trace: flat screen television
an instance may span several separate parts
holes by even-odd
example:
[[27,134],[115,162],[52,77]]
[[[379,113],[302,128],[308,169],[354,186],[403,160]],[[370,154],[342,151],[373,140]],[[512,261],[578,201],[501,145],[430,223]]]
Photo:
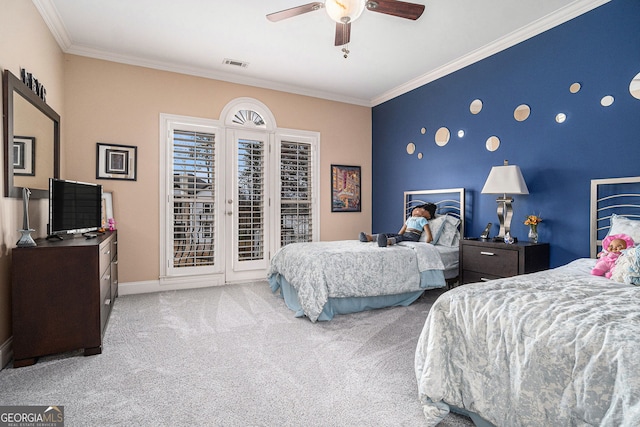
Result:
[[48,233],[50,237],[70,234],[85,233],[98,230],[101,226],[102,196],[102,186],[97,184],[49,178],[49,220]]

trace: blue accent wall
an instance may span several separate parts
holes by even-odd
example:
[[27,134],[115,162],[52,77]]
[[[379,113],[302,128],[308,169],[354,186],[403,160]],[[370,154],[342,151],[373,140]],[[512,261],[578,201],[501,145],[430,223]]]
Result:
[[[373,108],[372,172],[373,232],[396,232],[401,226],[402,193],[408,190],[466,187],[468,207],[467,236],[478,236],[488,222],[494,223],[491,235],[497,235],[496,195],[480,194],[491,167],[503,164],[504,159],[520,167],[530,192],[527,196],[514,196],[512,234],[520,239],[526,239],[528,228],[523,224],[526,214],[541,214],[543,222],[539,227],[540,241],[551,243],[551,266],[555,267],[577,258],[589,256],[589,203],[591,179],[640,175],[640,101],[629,94],[629,83],[640,70],[640,0],[614,0],[608,3],[517,45]],[[442,126],[450,128],[451,140],[443,148],[434,143],[436,130]],[[525,122],[516,122],[512,113],[520,103],[531,106],[531,115]],[[489,152],[484,145],[491,135],[499,136],[501,144],[497,151]],[[483,110],[477,115],[470,114],[469,105],[476,97],[483,101]],[[600,99],[606,95],[615,96],[615,103],[609,107],[600,106]],[[562,125],[555,122],[555,115],[560,112],[567,114],[567,119]],[[577,94],[570,93],[569,86],[578,81],[583,87]],[[417,145],[416,153],[409,156],[405,147],[411,141]],[[456,136],[459,129],[466,131],[463,139]]]

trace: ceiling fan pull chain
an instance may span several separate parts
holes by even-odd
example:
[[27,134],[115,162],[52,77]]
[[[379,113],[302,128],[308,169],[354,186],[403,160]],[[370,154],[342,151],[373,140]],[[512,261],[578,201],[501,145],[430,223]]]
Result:
[[[350,52],[348,48],[348,43],[346,43],[342,48],[343,56],[346,60],[348,57],[348,55]],[[348,27],[345,22],[345,24],[342,28],[343,36],[343,40],[347,40],[347,37]]]

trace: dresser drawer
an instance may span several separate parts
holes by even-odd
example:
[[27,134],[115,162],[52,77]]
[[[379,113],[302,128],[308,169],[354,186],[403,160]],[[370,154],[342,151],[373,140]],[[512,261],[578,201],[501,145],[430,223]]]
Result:
[[116,235],[111,239],[110,248],[110,255],[112,260],[114,260],[117,256],[117,243],[118,245],[117,235]]
[[[481,273],[485,273],[485,278],[488,275],[494,276],[493,278],[514,276],[518,274],[518,251],[511,250],[492,247],[466,246],[463,253],[463,267],[465,271],[471,271]],[[465,275],[465,282],[467,280]]]
[[118,261],[116,256],[112,262],[110,268],[111,278],[111,305],[113,305],[118,294]]
[[105,328],[110,312],[112,304],[111,287],[111,272],[108,268],[104,273],[100,279],[100,329],[101,333],[104,333]]
[[99,259],[100,273],[103,274],[108,268],[111,262],[112,256],[112,247],[111,238],[101,244],[99,248]]

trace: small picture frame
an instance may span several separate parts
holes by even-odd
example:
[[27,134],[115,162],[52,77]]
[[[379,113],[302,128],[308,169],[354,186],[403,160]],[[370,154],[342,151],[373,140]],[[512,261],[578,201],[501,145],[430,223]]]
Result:
[[125,145],[97,143],[96,162],[96,179],[104,179],[137,180],[137,147]]
[[14,175],[23,176],[35,176],[35,137],[21,136],[14,136],[13,145],[13,167]]
[[331,165],[331,185],[332,203],[331,212],[361,212],[361,166]]
[[114,218],[113,213],[113,201],[111,192],[103,192],[102,197],[101,221],[101,225],[104,229],[108,227],[108,221],[110,218]]

